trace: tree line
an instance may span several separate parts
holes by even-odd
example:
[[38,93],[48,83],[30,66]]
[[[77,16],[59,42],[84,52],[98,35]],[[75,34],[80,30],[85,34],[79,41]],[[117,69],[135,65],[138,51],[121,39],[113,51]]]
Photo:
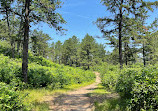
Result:
[[[66,39],[63,43],[60,41],[50,43],[50,39],[51,41],[52,39],[49,35],[44,33],[44,32],[36,30],[34,30],[30,32],[29,48],[30,53],[31,53],[35,56],[41,56],[50,60],[56,63],[61,64],[68,65],[74,67],[81,67],[86,70],[90,69],[91,67],[102,63],[103,62],[105,62],[106,53],[105,48],[106,47],[102,44],[97,43],[93,37],[88,34],[87,33],[81,42],[75,35],[67,40]],[[17,58],[21,58],[22,56],[22,42],[19,48],[19,46],[18,41],[15,41],[14,44],[14,56]],[[10,40],[9,40],[7,35],[2,38],[1,37],[1,41],[6,41],[9,43]],[[10,52],[9,56],[13,57],[13,56],[12,52]],[[0,22],[1,24],[6,25],[2,23],[4,22]],[[2,31],[5,31],[5,28],[3,28],[4,30]],[[3,52],[4,54],[6,53],[4,52]]]
[[49,58],[53,61],[57,63],[72,66],[77,67],[81,67],[85,69],[86,70],[91,68],[89,67],[100,64],[105,61],[105,53],[106,55],[105,46],[102,44],[100,44],[96,43],[95,39],[91,36],[87,34],[88,35],[85,35],[84,39],[80,42],[76,36],[74,36],[65,41],[63,44],[59,41],[55,42],[57,43],[52,43],[50,48],[49,55],[50,55]]

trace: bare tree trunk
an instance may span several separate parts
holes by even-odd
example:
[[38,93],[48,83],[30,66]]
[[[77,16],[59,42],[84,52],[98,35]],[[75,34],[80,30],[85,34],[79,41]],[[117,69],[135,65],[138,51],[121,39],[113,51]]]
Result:
[[24,34],[23,49],[23,58],[22,67],[22,71],[24,78],[24,82],[27,83],[28,81],[28,74],[27,76],[28,72],[28,49],[29,35],[29,12],[30,0],[25,0],[25,17],[24,30]]
[[19,40],[18,39],[17,44],[17,52],[19,58],[19,56],[20,44]]
[[145,55],[145,47],[143,42],[143,60],[144,68],[146,66],[146,62]]
[[127,67],[128,63],[128,53],[127,55],[128,47],[127,42],[125,42],[125,63]]
[[[123,67],[122,53],[122,26],[123,16],[122,11],[122,7],[120,7],[120,15],[119,28],[119,57],[120,69],[124,68]],[[123,4],[123,0],[121,0],[122,5]]]
[[13,53],[12,57],[15,58],[15,40],[13,40],[13,47],[12,51],[13,49]]

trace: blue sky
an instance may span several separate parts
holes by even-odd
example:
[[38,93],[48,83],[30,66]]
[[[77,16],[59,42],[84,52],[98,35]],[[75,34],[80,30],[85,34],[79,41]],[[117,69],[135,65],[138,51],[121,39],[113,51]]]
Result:
[[[55,29],[49,27],[47,24],[41,23],[37,26],[39,30],[43,30],[43,32],[49,34],[49,35],[53,40],[51,41],[56,42],[59,40],[63,42],[74,35],[78,37],[80,41],[81,40],[82,40],[87,33],[92,36],[102,36],[101,32],[93,22],[95,22],[99,17],[110,16],[110,14],[106,11],[106,7],[101,4],[100,1],[102,0],[61,0],[64,2],[63,7],[57,10],[63,17],[66,20],[67,24],[63,25],[61,25],[69,31],[65,32],[66,35],[61,36],[60,34],[56,34]],[[149,23],[149,22],[153,21],[155,17],[158,17],[158,13],[157,15],[158,9],[153,13],[150,12],[149,15],[151,15],[147,22]],[[96,37],[96,41],[103,44],[107,42],[105,39],[97,39]],[[107,45],[106,50],[112,50]],[[157,1],[155,0],[146,0],[149,1]]]
[[[47,24],[41,23],[38,25],[38,29],[42,30],[46,33],[50,35],[51,38],[52,36],[53,42],[55,42],[59,40],[63,42],[74,35],[78,37],[80,41],[81,40],[82,40],[87,33],[92,36],[94,36],[101,35],[100,31],[97,27],[93,22],[95,22],[96,21],[98,17],[102,17],[102,16],[106,15],[106,9],[105,7],[101,5],[100,0],[61,0],[65,3],[62,6],[62,8],[58,9],[58,11],[63,17],[67,23],[65,25],[61,25],[69,31],[66,31],[65,33],[66,35],[61,36],[60,34],[56,34],[55,29],[51,28],[49,28]],[[105,43],[105,40],[103,39],[96,39],[97,42],[101,43]]]

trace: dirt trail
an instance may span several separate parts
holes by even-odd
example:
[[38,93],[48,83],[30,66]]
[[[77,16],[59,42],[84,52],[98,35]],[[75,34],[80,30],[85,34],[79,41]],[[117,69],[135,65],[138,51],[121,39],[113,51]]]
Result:
[[96,76],[96,81],[95,83],[85,87],[81,88],[77,90],[68,92],[67,94],[63,94],[57,97],[55,97],[51,98],[50,107],[49,106],[49,111],[92,111],[93,107],[92,102],[91,104],[90,99],[91,98],[87,97],[87,94],[94,90],[100,82],[100,80],[99,73],[95,72]]

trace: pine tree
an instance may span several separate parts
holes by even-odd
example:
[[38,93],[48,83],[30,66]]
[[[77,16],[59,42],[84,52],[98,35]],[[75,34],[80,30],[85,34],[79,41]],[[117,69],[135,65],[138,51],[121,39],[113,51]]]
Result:
[[79,46],[79,42],[76,36],[73,36],[73,37],[65,41],[63,45],[62,52],[63,53],[62,56],[62,60],[65,65],[68,65],[73,66],[71,65],[76,66],[77,66],[78,62],[77,61],[77,51],[79,47],[78,44]]
[[62,62],[61,63],[62,59],[62,45],[61,41],[57,41],[55,45],[55,62],[61,64]]
[[48,34],[44,34],[43,31],[40,31],[34,30],[31,35],[31,39],[32,51],[33,51],[35,55],[39,56],[43,56],[43,57],[47,58],[48,54],[49,46],[48,45],[48,41],[52,40],[51,39],[51,38]]
[[[97,22],[97,26],[99,27],[101,31],[106,37],[110,38],[112,36],[116,36],[118,37],[119,53],[119,59],[120,67],[122,70],[123,64],[123,55],[122,53],[123,47],[122,45],[123,29],[127,26],[122,23],[127,19],[130,19],[132,17],[143,16],[143,13],[140,12],[139,9],[144,7],[147,4],[143,1],[137,0],[102,0],[103,6],[104,4],[107,8],[107,10],[113,15],[110,17],[98,18]],[[107,29],[110,24],[111,28]]]
[[80,46],[81,47],[80,52],[80,63],[83,68],[87,70],[88,68],[89,70],[91,65],[92,67],[94,60],[93,62],[94,57],[95,49],[96,44],[94,38],[91,36],[87,34],[84,39],[83,38]]

